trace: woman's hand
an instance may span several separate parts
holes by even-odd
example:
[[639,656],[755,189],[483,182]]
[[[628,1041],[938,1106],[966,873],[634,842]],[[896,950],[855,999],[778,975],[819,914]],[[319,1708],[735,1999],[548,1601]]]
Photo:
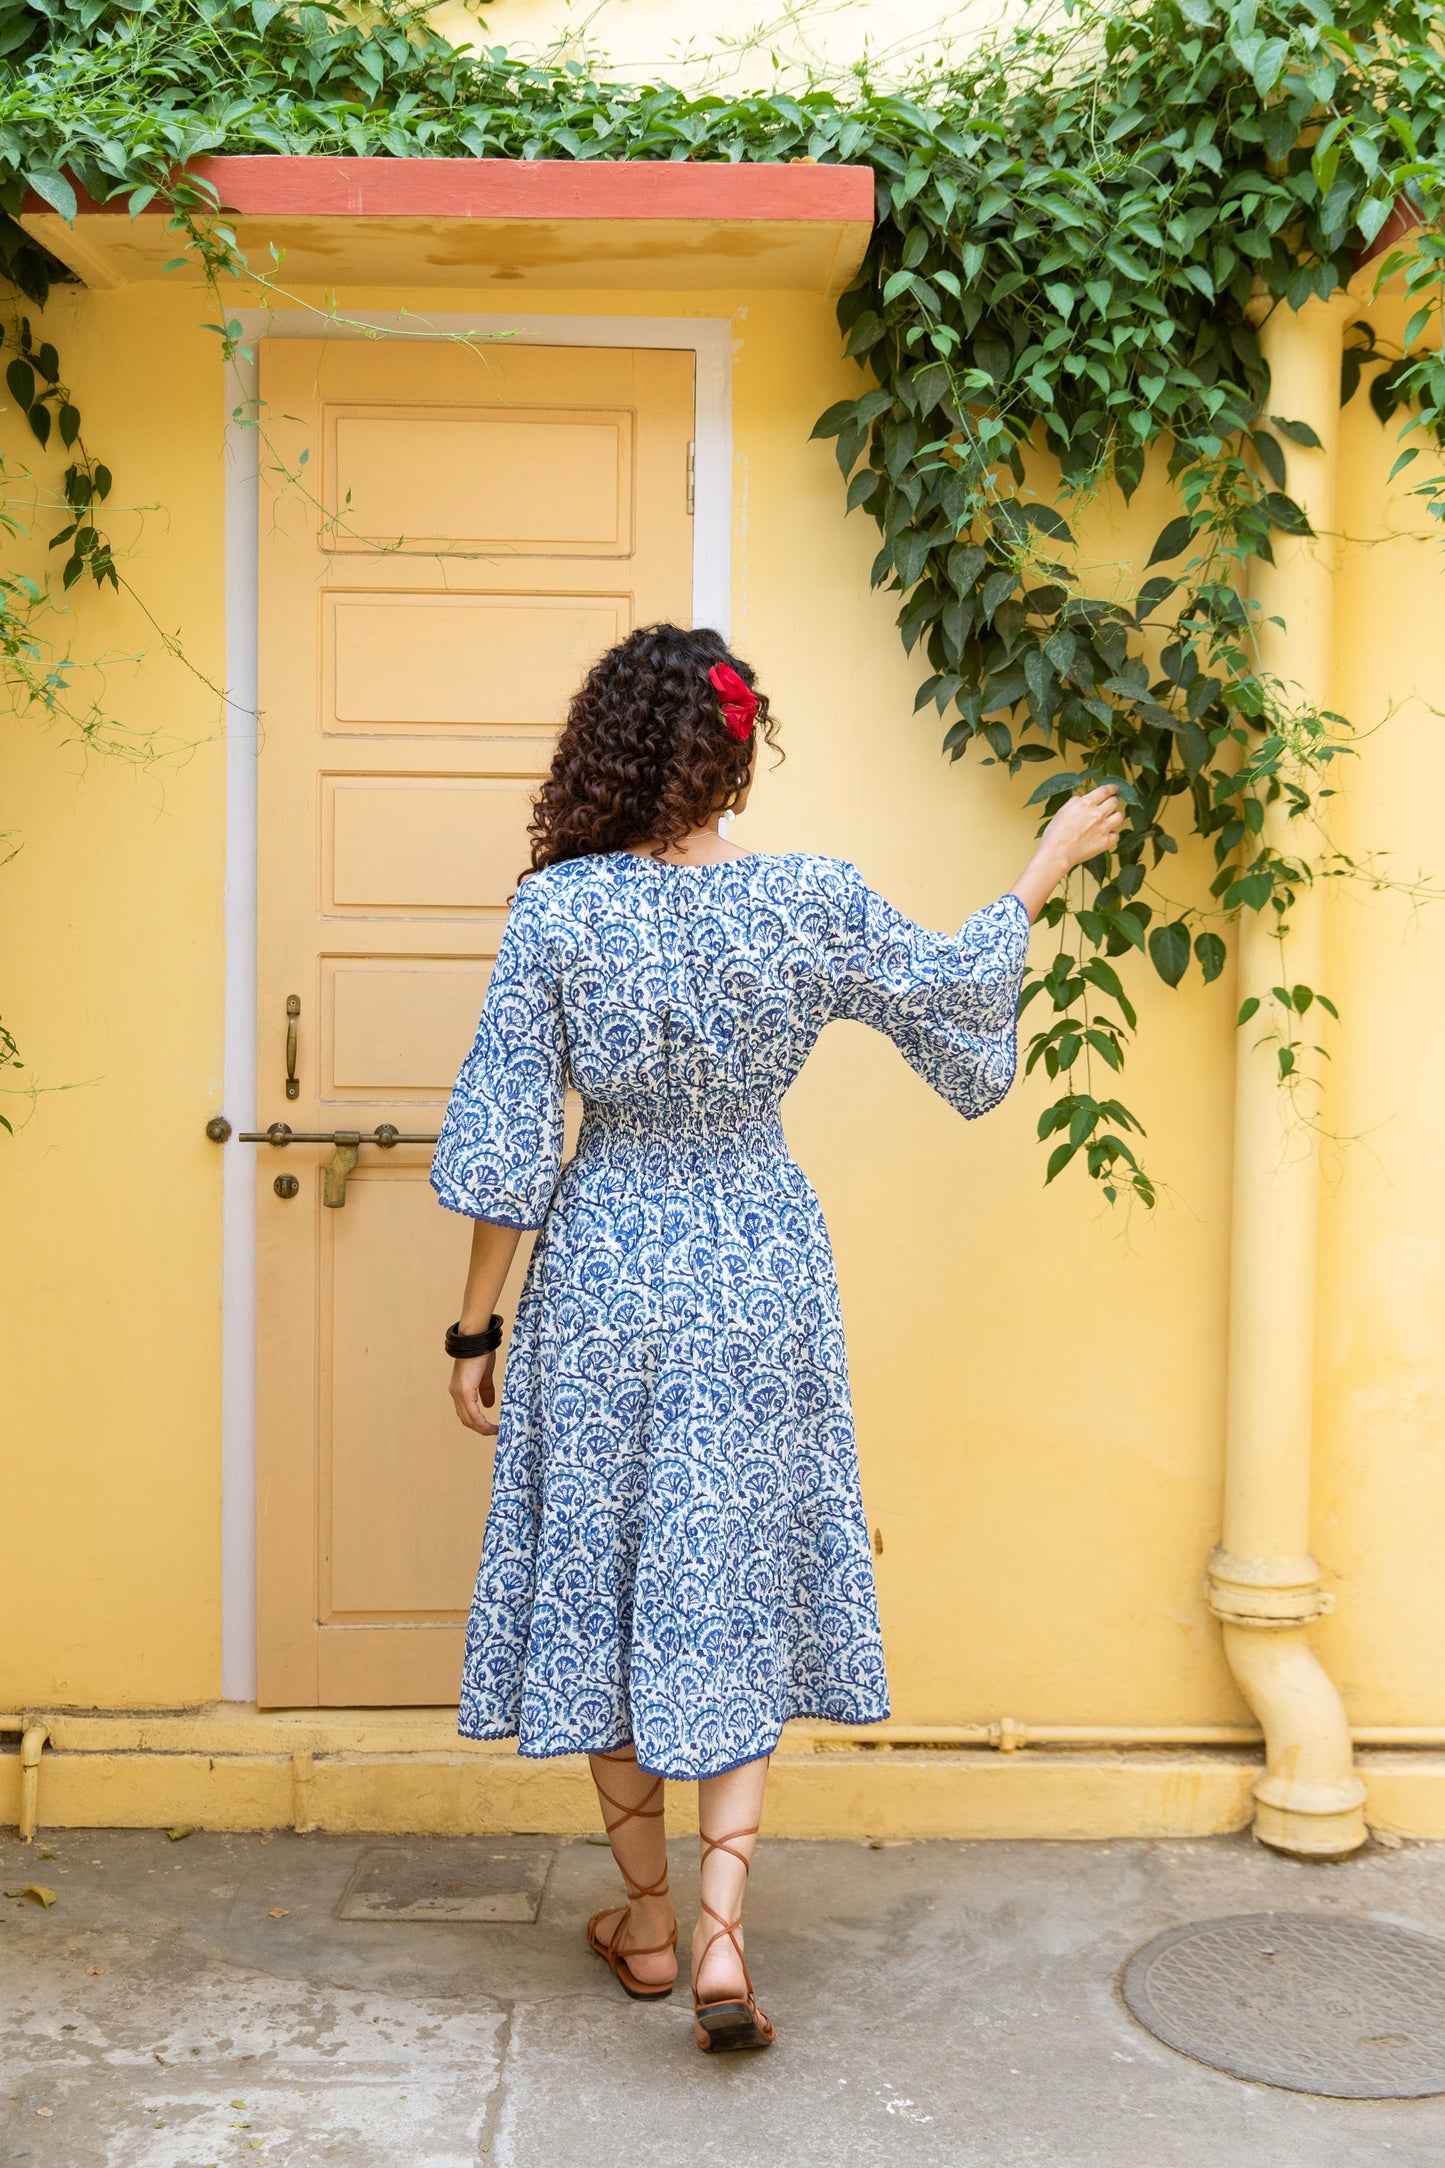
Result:
[[[495,1311],[520,1238],[517,1230],[478,1219],[473,1224],[468,1276],[457,1323],[462,1333],[481,1333]],[[482,1412],[495,1404],[494,1353],[454,1361],[449,1389],[460,1423],[481,1436],[497,1436],[499,1427]]]
[[495,1354],[491,1352],[484,1355],[454,1361],[449,1389],[460,1423],[482,1436],[497,1436],[498,1424],[488,1420],[482,1410],[491,1408],[495,1402],[494,1370]]
[[1064,873],[1115,847],[1126,817],[1116,783],[1105,783],[1086,793],[1070,798],[1051,820],[1039,842],[1040,853],[1048,852],[1061,862]]
[[1125,824],[1125,812],[1116,783],[1105,783],[1082,795],[1071,797],[1049,822],[1026,869],[1011,891],[1024,905],[1031,921],[1037,918],[1056,887],[1075,867],[1114,848]]

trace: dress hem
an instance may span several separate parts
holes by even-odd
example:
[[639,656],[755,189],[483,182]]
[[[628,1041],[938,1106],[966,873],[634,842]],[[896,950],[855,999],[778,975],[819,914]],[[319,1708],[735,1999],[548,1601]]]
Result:
[[[715,1767],[683,1770],[659,1768],[638,1758],[638,1766],[644,1773],[677,1782],[701,1781],[730,1773],[756,1760],[770,1758],[776,1751],[786,1722],[801,1720],[832,1723],[844,1727],[860,1727],[887,1720],[891,1709],[886,1700],[880,1711],[841,1718],[809,1707],[792,1710],[782,1721],[770,1745]],[[519,1740],[518,1757],[537,1760],[607,1754],[634,1743],[630,1736],[603,1744],[544,1749],[523,1746],[516,1726],[465,1732],[459,1724],[458,1737],[479,1741]]]

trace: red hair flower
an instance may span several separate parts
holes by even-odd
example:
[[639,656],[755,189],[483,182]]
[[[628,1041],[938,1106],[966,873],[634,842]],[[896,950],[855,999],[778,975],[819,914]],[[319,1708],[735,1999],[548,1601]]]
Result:
[[755,694],[736,671],[726,662],[711,666],[709,673],[710,681],[718,694],[724,726],[740,742],[748,740],[752,732],[758,704]]

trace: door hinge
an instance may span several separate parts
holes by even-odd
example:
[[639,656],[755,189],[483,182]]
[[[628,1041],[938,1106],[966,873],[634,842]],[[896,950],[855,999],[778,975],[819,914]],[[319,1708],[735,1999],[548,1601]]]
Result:
[[686,479],[686,511],[689,517],[695,514],[695,441],[690,441],[687,448]]

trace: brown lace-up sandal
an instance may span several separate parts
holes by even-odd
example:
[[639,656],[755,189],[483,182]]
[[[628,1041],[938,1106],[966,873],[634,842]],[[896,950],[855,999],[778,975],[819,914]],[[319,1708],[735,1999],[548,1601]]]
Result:
[[[777,2037],[771,2020],[759,2009],[740,1940],[741,1916],[730,1921],[702,1899],[701,1910],[718,1923],[695,1964],[692,1975],[695,2037],[698,2047],[705,2052],[768,2048]],[[741,1966],[745,1984],[745,1996],[703,2003],[698,2000],[697,1981],[710,1949],[720,1940],[729,1939]],[[750,1871],[750,1861],[733,1847],[736,1840],[758,1835],[758,1827],[728,1834],[722,1839],[712,1839],[700,1830],[703,1865],[715,1850],[726,1851],[744,1866],[745,1879]]]
[[[665,1860],[661,1877],[651,1885],[637,1885],[613,1850],[614,1859],[623,1878],[629,1904],[623,1906],[615,1927],[605,1940],[598,1931],[598,1922],[615,1907],[605,1907],[588,1920],[586,1934],[589,1947],[607,1963],[626,1993],[635,2000],[661,1999],[669,1995],[676,1982],[654,1983],[641,1980],[632,1972],[627,1960],[634,1955],[656,1954],[676,1949],[678,1938],[676,1924],[668,1941],[663,1944],[622,1950],[617,1946],[630,1918],[630,1899],[665,1896],[668,1892],[668,1874]],[[663,1803],[651,1804],[662,1789],[664,1779],[658,1776],[637,1807],[627,1807],[604,1789],[593,1774],[599,1795],[619,1811],[614,1821],[603,1820],[609,1840],[626,1822],[635,1819],[644,1821],[661,1817],[665,1811]]]

